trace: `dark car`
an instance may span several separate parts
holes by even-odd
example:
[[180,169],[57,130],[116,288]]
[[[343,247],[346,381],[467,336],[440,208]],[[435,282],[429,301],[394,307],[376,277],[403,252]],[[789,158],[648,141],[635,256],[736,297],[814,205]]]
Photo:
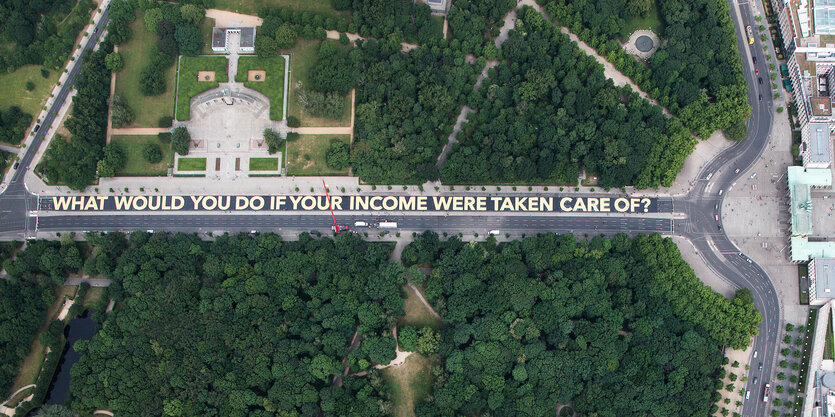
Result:
[[759,101],[762,101],[763,97],[762,94],[759,94]]
[[758,77],[758,83],[761,84],[763,83],[763,81],[761,77]]
[[756,64],[757,63],[757,59],[756,56],[752,56],[752,60],[753,64]]
[[761,372],[763,368],[763,366],[762,361],[761,363],[760,361],[758,368]]
[[19,166],[19,162],[15,162],[13,166],[13,169],[17,169]]
[[35,125],[35,126],[33,130],[34,133],[37,133],[40,128],[40,124],[39,124]]

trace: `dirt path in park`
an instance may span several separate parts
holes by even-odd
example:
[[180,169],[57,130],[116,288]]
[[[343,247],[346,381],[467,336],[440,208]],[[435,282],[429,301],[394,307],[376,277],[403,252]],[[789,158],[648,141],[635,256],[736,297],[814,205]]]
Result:
[[425,298],[422,293],[421,293],[417,287],[410,283],[408,285],[416,294],[420,300],[431,314],[439,319],[441,319],[440,315],[437,313],[431,305]]
[[264,20],[256,16],[237,13],[223,10],[213,9],[206,9],[206,17],[209,18],[215,19],[215,27],[221,27],[232,26],[232,22],[245,26],[260,26]]
[[305,127],[289,128],[288,130],[295,133],[302,134],[343,134],[350,135],[353,129],[349,126],[350,127]]
[[122,128],[120,129],[111,129],[112,134],[117,135],[154,135],[166,132],[170,129],[166,128]]

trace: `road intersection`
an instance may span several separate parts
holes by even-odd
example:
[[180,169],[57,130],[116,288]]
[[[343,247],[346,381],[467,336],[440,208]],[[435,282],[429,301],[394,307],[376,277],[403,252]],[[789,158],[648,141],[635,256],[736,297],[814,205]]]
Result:
[[[681,236],[690,240],[711,269],[739,288],[750,288],[763,318],[758,336],[754,337],[753,348],[763,365],[761,372],[753,365],[749,376],[758,376],[763,382],[770,380],[777,358],[776,352],[781,318],[780,304],[772,282],[762,268],[741,252],[727,236],[721,224],[721,210],[723,197],[760,157],[769,142],[774,106],[769,89],[760,101],[751,55],[766,63],[759,40],[750,49],[744,36],[745,25],[753,24],[754,20],[748,7],[740,8],[731,2],[731,14],[737,25],[738,46],[743,59],[745,75],[750,87],[748,97],[753,109],[746,139],[724,150],[704,166],[691,190],[686,195],[660,198],[657,212],[626,214],[562,213],[506,214],[494,212],[453,212],[445,211],[384,213],[371,211],[338,213],[338,221],[345,224],[372,219],[398,222],[398,230],[419,232],[428,229],[452,233],[497,230],[511,234],[550,232],[583,234],[652,233]],[[148,213],[143,212],[91,213],[38,212],[39,197],[28,192],[24,182],[25,173],[34,168],[33,160],[50,127],[57,123],[54,116],[69,93],[81,66],[76,61],[41,125],[45,127],[35,134],[30,144],[22,155],[18,169],[13,171],[7,187],[0,197],[0,239],[18,239],[37,236],[37,232],[158,230],[191,232],[244,231],[254,230],[293,233],[316,231],[325,232],[330,228],[331,216],[322,212],[220,213],[216,212]],[[754,395],[745,404],[743,416],[764,416],[770,405],[759,401],[761,384],[756,386],[749,382],[747,387]],[[97,24],[94,39],[84,47],[86,52],[93,48],[108,21],[106,9]],[[458,192],[451,195],[489,195],[482,192]],[[380,231],[367,229],[370,236]],[[534,195],[515,191],[513,195]]]

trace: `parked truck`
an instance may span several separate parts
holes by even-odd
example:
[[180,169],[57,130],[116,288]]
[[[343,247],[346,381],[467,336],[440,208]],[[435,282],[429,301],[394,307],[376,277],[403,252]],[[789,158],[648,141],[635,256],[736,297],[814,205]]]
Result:
[[367,222],[360,221],[356,221],[354,224],[355,227],[367,227],[369,226]]
[[397,223],[395,222],[391,222],[383,221],[378,224],[378,228],[381,229],[396,229],[397,227]]

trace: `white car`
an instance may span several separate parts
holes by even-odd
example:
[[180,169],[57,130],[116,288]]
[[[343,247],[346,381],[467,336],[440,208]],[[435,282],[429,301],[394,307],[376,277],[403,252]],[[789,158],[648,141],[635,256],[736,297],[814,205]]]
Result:
[[758,352],[759,351],[754,351],[753,358],[757,358]]

